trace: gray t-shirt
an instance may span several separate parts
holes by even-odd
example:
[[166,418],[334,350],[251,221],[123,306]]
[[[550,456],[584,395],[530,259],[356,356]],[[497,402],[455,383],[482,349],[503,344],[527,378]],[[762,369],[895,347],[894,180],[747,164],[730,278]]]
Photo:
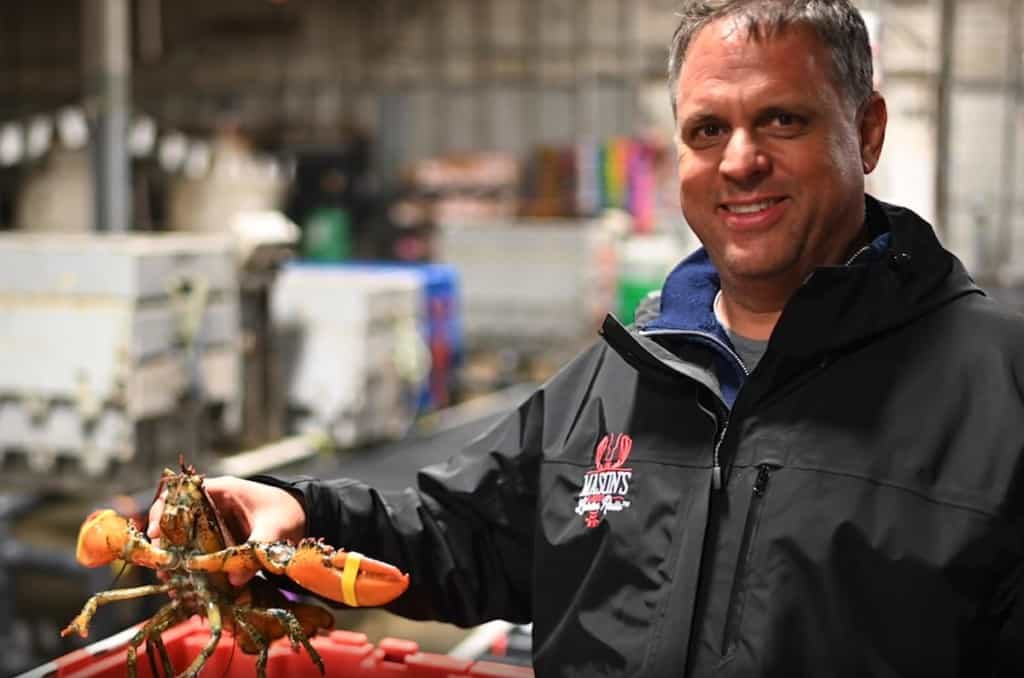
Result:
[[768,340],[754,340],[735,333],[724,323],[718,307],[722,291],[718,291],[712,305],[712,310],[718,324],[722,327],[749,373],[752,373],[763,356],[768,344]]
[[759,362],[763,356],[768,345],[768,340],[756,340],[747,338],[737,334],[728,329],[723,327],[733,346],[749,372],[753,372]]

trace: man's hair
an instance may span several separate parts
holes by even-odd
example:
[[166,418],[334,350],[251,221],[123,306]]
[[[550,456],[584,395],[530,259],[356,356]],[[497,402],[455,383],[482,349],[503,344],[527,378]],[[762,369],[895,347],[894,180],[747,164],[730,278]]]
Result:
[[859,12],[846,0],[687,0],[679,13],[680,22],[672,38],[668,65],[669,85],[673,116],[677,114],[676,103],[678,80],[688,47],[698,32],[712,22],[725,18],[735,19],[738,27],[745,30],[752,41],[768,38],[789,26],[804,25],[812,28],[831,55],[834,82],[842,94],[857,107],[864,103],[873,92],[873,78],[872,55],[866,26]]

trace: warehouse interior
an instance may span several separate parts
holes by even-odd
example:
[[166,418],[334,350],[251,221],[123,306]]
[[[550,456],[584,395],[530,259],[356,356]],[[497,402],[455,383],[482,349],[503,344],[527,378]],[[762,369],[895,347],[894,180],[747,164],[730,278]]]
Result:
[[[16,676],[137,623],[155,610],[137,601],[103,609],[88,641],[58,634],[91,592],[149,581],[151,572],[83,569],[74,562],[76,529],[91,509],[109,505],[144,516],[162,471],[184,457],[206,474],[351,474],[398,491],[427,463],[443,461],[594,339],[605,313],[630,321],[637,305],[698,242],[680,215],[665,68],[676,0],[218,0],[40,0],[7,4],[0,29],[0,597],[0,676]],[[888,99],[889,127],[881,165],[867,180],[870,194],[917,210],[992,296],[1020,311],[1024,300],[1024,0],[859,0],[875,49],[876,86]],[[475,632],[360,611],[336,611],[339,627],[381,637],[409,637],[431,652],[447,653]],[[501,649],[509,663],[528,661],[509,625]]]

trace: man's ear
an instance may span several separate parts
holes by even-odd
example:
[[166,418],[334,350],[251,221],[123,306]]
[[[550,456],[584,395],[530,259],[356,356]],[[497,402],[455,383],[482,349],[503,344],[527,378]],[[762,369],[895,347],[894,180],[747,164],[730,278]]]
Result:
[[862,164],[865,174],[871,173],[878,164],[884,141],[887,122],[887,107],[884,99],[880,93],[874,92],[863,105],[860,112],[859,126]]

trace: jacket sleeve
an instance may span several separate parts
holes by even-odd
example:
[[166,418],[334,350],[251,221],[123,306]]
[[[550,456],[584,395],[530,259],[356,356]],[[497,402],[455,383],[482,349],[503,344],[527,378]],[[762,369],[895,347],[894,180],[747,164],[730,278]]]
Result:
[[416,488],[385,494],[353,479],[320,480],[309,478],[285,481],[265,476],[253,478],[291,491],[303,502],[307,513],[307,536],[324,538],[329,544],[391,563],[410,574],[410,589],[386,609],[413,619],[431,619],[467,626],[498,618],[524,623],[531,619],[530,594],[534,530],[543,423],[544,388],[539,390],[492,428],[447,462],[418,471]]

